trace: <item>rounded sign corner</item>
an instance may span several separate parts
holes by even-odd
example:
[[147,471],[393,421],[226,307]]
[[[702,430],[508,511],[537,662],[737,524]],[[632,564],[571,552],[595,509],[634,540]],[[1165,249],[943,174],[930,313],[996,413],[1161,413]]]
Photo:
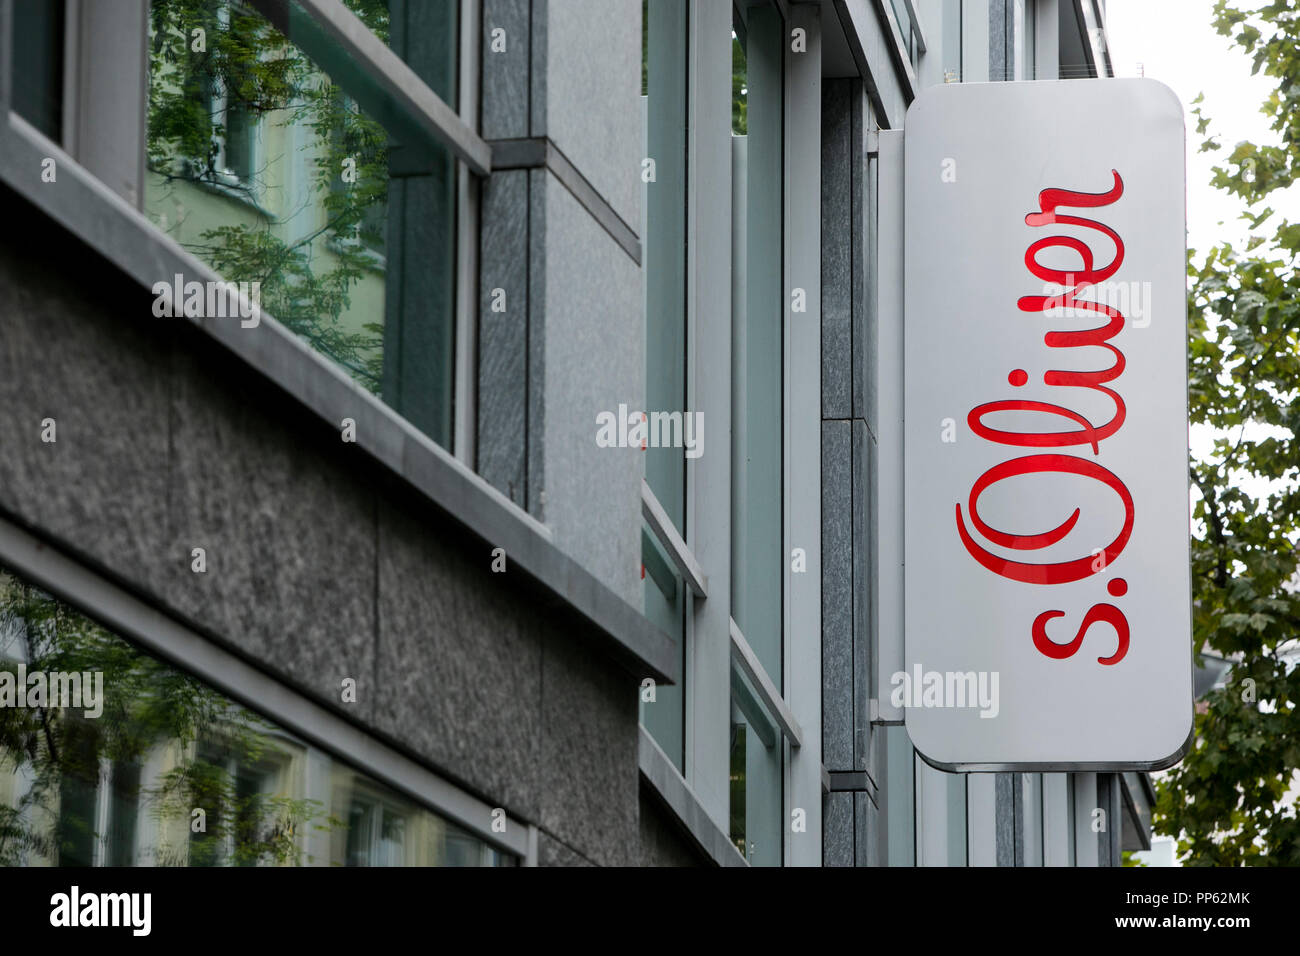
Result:
[[1195,738],[1195,722],[1193,717],[1189,722],[1187,732],[1181,744],[1169,755],[1151,762],[1142,768],[1144,772],[1154,772],[1168,769],[1180,763],[1190,751]]
[[919,738],[916,725],[909,719],[913,712],[913,708],[905,708],[903,725],[906,730],[909,741],[917,755],[928,765],[940,771],[951,773],[961,772],[966,764],[944,760],[931,756],[929,752],[933,750],[928,742]]
[[929,766],[939,771],[947,773],[959,773],[964,772],[969,765],[967,764],[942,761],[929,756],[918,746],[913,742],[914,749],[918,756]]
[[1151,91],[1154,96],[1163,98],[1171,105],[1172,111],[1178,116],[1181,123],[1186,127],[1186,114],[1182,101],[1176,92],[1169,85],[1158,79],[1149,77],[1143,77],[1132,80],[1143,88]]

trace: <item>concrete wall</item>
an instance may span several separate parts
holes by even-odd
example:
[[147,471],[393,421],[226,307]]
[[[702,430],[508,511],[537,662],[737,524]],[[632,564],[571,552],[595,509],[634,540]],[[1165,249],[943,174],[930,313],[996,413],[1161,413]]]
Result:
[[[822,510],[822,741],[824,765],[832,773],[870,771],[872,726],[864,709],[870,694],[872,543],[874,532],[871,495],[871,467],[874,455],[873,319],[874,253],[870,246],[875,215],[866,142],[870,116],[867,95],[859,80],[825,80],[822,103]],[[874,804],[866,791],[829,793],[825,799],[823,852],[827,865],[866,865]]]
[[[11,221],[0,244],[0,511],[145,599],[487,800],[540,827],[539,853],[543,863],[579,858],[600,864],[630,864],[643,857],[635,677],[584,644],[584,625],[562,606],[541,603],[522,577],[490,573],[490,545],[391,477],[335,431],[182,320],[153,318],[150,291],[123,276],[18,196],[4,190]],[[357,703],[340,704],[339,685],[346,676],[357,680]],[[41,420],[57,419],[57,443],[40,441]],[[206,573],[190,570],[193,547],[206,549]]]
[[[533,159],[520,163],[524,168],[495,171],[484,185],[480,254],[478,470],[486,479],[552,527],[557,545],[633,606],[642,607],[640,568],[640,485],[645,463],[636,451],[596,447],[596,419],[599,412],[644,409],[644,314],[641,264],[614,236],[611,229],[635,245],[639,221],[640,160],[643,152],[640,95],[640,5],[633,0],[564,0],[484,0],[482,130],[488,140],[531,142]],[[491,311],[491,293],[497,288],[507,290],[507,313]],[[506,50],[491,51],[494,29],[505,30]]]

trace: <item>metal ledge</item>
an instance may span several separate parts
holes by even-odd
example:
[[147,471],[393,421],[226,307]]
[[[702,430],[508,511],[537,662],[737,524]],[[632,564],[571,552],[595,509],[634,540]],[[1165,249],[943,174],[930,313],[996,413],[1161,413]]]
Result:
[[751,682],[761,698],[762,703],[794,748],[802,744],[802,731],[796,719],[744,637],[733,618],[730,622],[730,635],[733,661]]
[[691,551],[679,534],[665,510],[643,478],[641,488],[642,514],[655,536],[673,561],[674,565],[692,592],[702,598],[707,597],[707,579]]
[[[888,44],[902,83],[905,100],[909,102],[916,97],[918,85],[908,51],[907,39],[902,33],[893,11],[886,0],[873,0],[873,4],[879,19],[886,28]],[[900,117],[897,125],[902,125]]]
[[684,779],[644,727],[640,727],[639,756],[640,773],[668,810],[682,825],[700,850],[719,866],[745,867],[749,865],[722,830],[710,818]]
[[[242,328],[239,319],[191,317],[152,321],[188,322],[260,373],[336,430],[345,417],[356,421],[356,445],[339,445],[344,452],[359,449],[410,485],[486,546],[504,548],[509,564],[597,629],[601,646],[638,679],[650,677],[661,683],[675,683],[679,678],[675,643],[630,605],[552,543],[548,529],[387,406],[352,381],[344,372],[264,312],[257,327]],[[141,214],[20,117],[11,113],[7,122],[0,120],[0,180],[147,289],[177,273],[198,281],[216,281],[219,275],[157,229]],[[55,183],[41,182],[42,159],[55,158],[58,174]],[[141,312],[145,315],[150,298],[141,294]]]
[[922,24],[915,4],[915,0],[904,0],[912,26],[912,30],[917,40],[918,52],[922,54],[926,53],[927,48],[924,36],[923,24]]
[[[914,98],[917,84],[900,32],[890,12],[886,14],[883,0],[828,0],[832,5],[860,77],[868,93],[880,127],[902,129],[903,116],[890,114],[882,97],[881,88],[885,71],[891,71],[904,101],[903,109]],[[873,26],[881,32],[880,41],[890,50],[889,63],[882,62],[874,54],[872,31]]]

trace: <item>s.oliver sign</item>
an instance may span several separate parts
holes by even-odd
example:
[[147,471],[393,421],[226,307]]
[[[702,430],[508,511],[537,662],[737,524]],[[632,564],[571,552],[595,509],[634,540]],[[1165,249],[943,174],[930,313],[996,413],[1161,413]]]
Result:
[[905,672],[894,676],[892,689],[915,747],[931,763],[946,769],[1157,769],[1178,761],[1188,745],[1192,724],[1186,378],[1184,125],[1181,104],[1168,88],[1150,79],[944,85],[920,94],[905,123]]

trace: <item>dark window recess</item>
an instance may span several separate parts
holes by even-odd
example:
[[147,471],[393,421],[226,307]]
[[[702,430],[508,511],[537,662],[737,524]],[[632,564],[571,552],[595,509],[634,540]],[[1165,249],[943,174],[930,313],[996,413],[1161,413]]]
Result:
[[12,109],[53,141],[62,144],[65,13],[65,0],[16,0],[13,6],[13,38]]

